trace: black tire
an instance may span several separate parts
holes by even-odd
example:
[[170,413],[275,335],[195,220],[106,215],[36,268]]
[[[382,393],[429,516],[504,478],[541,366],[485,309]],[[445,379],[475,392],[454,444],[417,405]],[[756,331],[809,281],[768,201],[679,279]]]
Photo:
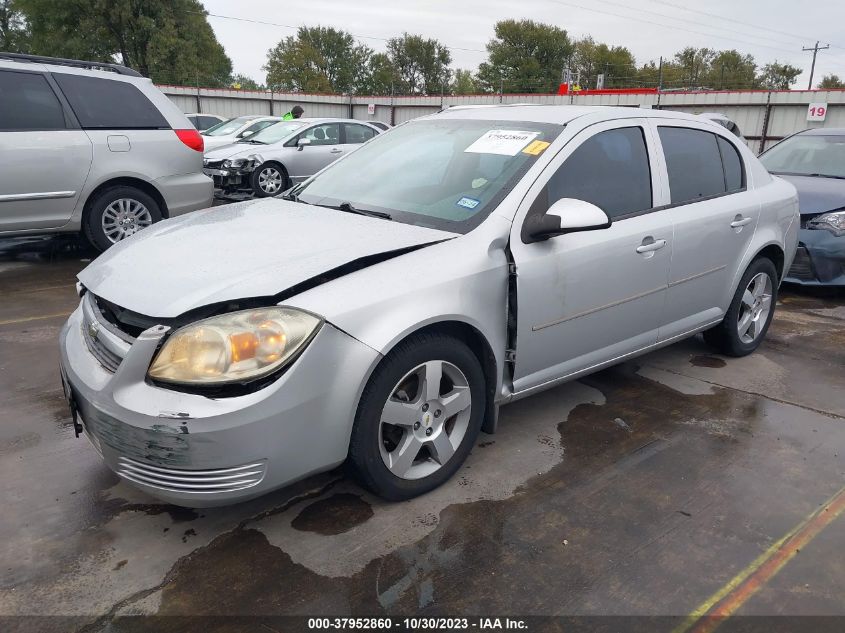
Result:
[[[484,373],[479,360],[465,343],[451,336],[435,333],[424,333],[410,337],[387,355],[377,367],[366,386],[359,402],[351,438],[348,463],[354,476],[365,486],[384,499],[396,501],[412,498],[425,493],[443,484],[460,468],[474,445],[484,418],[486,393]],[[465,375],[471,398],[469,417],[464,436],[449,459],[431,474],[415,479],[402,478],[390,471],[381,455],[380,444],[387,441],[382,437],[381,424],[382,411],[400,380],[420,364],[436,360],[444,361],[458,368]],[[432,456],[428,456],[429,462],[436,463]],[[413,433],[410,428],[405,433]]]
[[148,210],[152,224],[162,220],[160,205],[151,196],[138,188],[126,185],[117,185],[103,190],[90,200],[89,204],[82,223],[83,232],[86,238],[93,247],[102,252],[107,249],[115,243],[106,233],[103,227],[103,216],[109,205],[118,200],[125,199],[136,201],[143,205]]
[[[278,195],[287,190],[290,186],[290,181],[286,169],[281,165],[272,161],[268,161],[255,168],[250,177],[250,183],[254,193],[255,197],[272,197]],[[273,192],[267,191],[261,187],[260,182],[261,174],[266,170],[274,170],[281,176],[281,183],[278,189]]]
[[[778,291],[778,277],[776,268],[773,262],[767,258],[761,257],[752,262],[743,275],[738,285],[737,290],[722,322],[713,328],[704,332],[703,335],[706,342],[724,355],[738,357],[748,355],[757,349],[765,337],[775,311]],[[743,309],[742,297],[751,280],[761,273],[768,275],[771,285],[771,307],[762,328],[752,342],[744,342],[740,337],[738,330],[738,325]]]

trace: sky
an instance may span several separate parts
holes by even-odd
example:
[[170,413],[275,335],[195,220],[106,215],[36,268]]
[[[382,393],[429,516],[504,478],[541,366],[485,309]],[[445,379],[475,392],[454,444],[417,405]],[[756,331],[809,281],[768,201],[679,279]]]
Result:
[[[211,25],[233,62],[234,69],[263,83],[267,51],[285,36],[294,34],[297,26],[328,26],[346,30],[377,51],[384,49],[385,39],[407,32],[437,39],[451,48],[453,67],[475,69],[486,57],[485,45],[493,36],[497,20],[527,18],[561,27],[573,37],[591,36],[598,42],[629,47],[639,64],[671,55],[687,46],[737,50],[754,55],[759,65],[775,60],[805,69],[793,88],[807,88],[812,53],[800,51],[817,43],[830,44],[830,49],[818,53],[814,85],[826,74],[834,73],[845,79],[845,2],[826,0],[816,3],[785,0],[556,0],[309,0],[297,2],[274,0],[203,0]],[[271,23],[260,24],[242,19]]]

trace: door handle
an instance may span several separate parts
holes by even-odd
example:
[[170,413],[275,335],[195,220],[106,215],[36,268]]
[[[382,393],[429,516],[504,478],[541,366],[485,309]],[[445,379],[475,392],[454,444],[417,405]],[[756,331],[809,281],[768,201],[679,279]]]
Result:
[[641,254],[650,253],[656,251],[665,247],[667,243],[665,239],[654,240],[653,238],[647,237],[640,246],[636,248],[636,252]]
[[735,219],[730,225],[733,228],[739,228],[744,226],[752,222],[754,218],[748,217],[743,217],[738,215]]
[[330,153],[336,154],[341,153],[342,153],[343,150],[338,148],[333,148]]

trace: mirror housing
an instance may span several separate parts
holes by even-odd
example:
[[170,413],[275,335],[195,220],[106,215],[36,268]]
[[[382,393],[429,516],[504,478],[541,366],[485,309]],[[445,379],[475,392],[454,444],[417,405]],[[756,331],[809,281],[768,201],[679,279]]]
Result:
[[297,140],[297,147],[298,151],[302,151],[303,150],[305,146],[307,146],[311,144],[311,140],[307,138],[301,138]]
[[553,203],[545,214],[526,217],[523,235],[523,243],[533,243],[543,241],[559,235],[576,232],[598,230],[609,228],[613,224],[605,212],[594,204],[581,200],[569,198],[562,198]]

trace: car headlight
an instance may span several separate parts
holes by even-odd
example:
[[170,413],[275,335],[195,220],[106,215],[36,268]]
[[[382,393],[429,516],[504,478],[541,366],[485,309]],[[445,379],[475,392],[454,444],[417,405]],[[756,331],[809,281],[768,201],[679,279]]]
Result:
[[292,308],[270,307],[234,312],[202,320],[177,330],[166,341],[155,357],[148,371],[149,377],[160,382],[194,385],[217,385],[248,382],[271,374],[286,364],[310,341],[323,322],[317,316]]
[[829,231],[839,238],[845,235],[845,209],[842,210],[826,213],[811,219],[807,223],[806,227],[809,229],[824,229]]
[[250,161],[245,158],[236,158],[238,159],[225,160],[222,165],[223,167],[228,169],[233,168],[237,169],[247,166]]

